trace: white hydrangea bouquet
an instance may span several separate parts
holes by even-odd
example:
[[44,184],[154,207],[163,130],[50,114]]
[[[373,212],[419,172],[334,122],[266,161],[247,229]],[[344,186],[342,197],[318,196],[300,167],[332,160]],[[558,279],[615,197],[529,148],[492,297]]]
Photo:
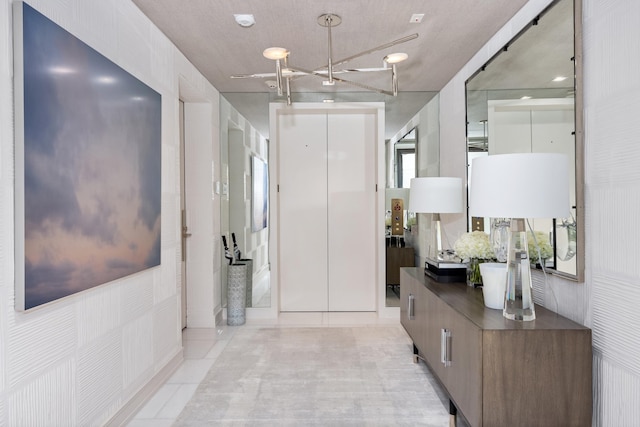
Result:
[[467,263],[467,284],[470,286],[482,285],[482,278],[479,267],[480,263],[496,259],[490,242],[489,235],[481,231],[475,231],[466,233],[459,237],[454,244],[454,250],[457,256]]
[[464,234],[458,238],[454,244],[454,250],[457,256],[463,260],[467,261],[472,259],[491,260],[496,259],[489,239],[489,235],[481,231],[472,231]]
[[538,250],[536,247],[536,241],[540,251],[540,257],[544,260],[548,259],[553,257],[553,250],[551,246],[548,233],[540,231],[534,231],[534,236],[529,230],[527,239],[530,262],[535,263],[539,262]]

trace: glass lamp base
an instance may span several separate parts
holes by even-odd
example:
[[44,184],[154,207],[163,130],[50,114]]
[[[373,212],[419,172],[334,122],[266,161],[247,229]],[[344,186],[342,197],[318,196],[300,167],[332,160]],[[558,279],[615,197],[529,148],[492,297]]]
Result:
[[520,218],[513,218],[511,224],[509,238],[507,261],[507,283],[503,316],[508,319],[519,321],[531,321],[536,319],[535,310],[532,295],[532,288],[530,264],[528,251],[527,236],[524,219]]

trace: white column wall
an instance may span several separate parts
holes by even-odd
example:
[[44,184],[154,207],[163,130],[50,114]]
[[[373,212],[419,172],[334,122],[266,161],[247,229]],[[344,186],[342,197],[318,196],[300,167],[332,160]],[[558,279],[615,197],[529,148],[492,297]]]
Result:
[[[92,289],[39,309],[25,313],[14,311],[14,206],[13,73],[11,0],[0,0],[0,426],[41,425],[101,425],[114,418],[123,421],[147,393],[182,360],[180,324],[180,253],[178,101],[182,82],[189,86],[189,95],[209,104],[211,139],[202,142],[209,145],[206,176],[211,183],[212,162],[218,162],[218,93],[151,22],[128,0],[30,0],[31,5],[162,95],[162,239],[161,266]],[[218,271],[213,267],[191,278],[196,282],[219,287]],[[219,230],[219,216],[210,219],[205,231],[211,241]],[[210,197],[199,207],[213,213],[217,202]],[[215,251],[206,256],[215,259]]]

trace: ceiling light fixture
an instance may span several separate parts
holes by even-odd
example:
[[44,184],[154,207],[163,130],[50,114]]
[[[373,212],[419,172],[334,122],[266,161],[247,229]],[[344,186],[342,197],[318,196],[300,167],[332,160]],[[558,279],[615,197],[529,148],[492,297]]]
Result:
[[253,15],[251,14],[234,14],[234,18],[237,23],[242,27],[247,28],[253,26],[255,23],[255,19]]
[[565,80],[568,78],[565,76],[558,76],[556,77],[551,81],[556,82],[560,82]]
[[404,53],[393,53],[384,57],[383,59],[386,63],[391,64],[396,64],[408,59],[408,54]]
[[[305,69],[288,64],[289,52],[286,48],[278,47],[271,47],[263,50],[263,56],[276,62],[276,73],[239,74],[231,76],[231,78],[276,78],[276,87],[278,91],[278,96],[282,96],[286,87],[287,104],[291,105],[291,95],[290,84],[292,79],[310,75],[322,78],[324,86],[332,86],[337,82],[388,95],[397,96],[398,90],[398,81],[396,64],[409,58],[406,53],[395,53],[387,55],[383,58],[384,66],[380,68],[364,68],[335,70],[334,66],[340,65],[359,57],[389,48],[398,44],[412,40],[418,37],[417,33],[390,42],[336,61],[333,61],[331,29],[341,23],[342,19],[337,15],[328,13],[318,16],[317,21],[319,25],[327,28],[328,53],[327,64],[312,70]],[[334,75],[338,74],[362,72],[385,72],[391,70],[391,83],[392,87],[390,91],[374,87],[363,83],[351,81]],[[386,65],[391,64],[391,69]]]
[[277,47],[272,47],[265,49],[263,52],[263,56],[268,59],[275,60],[284,59],[288,56],[289,52],[285,48]]

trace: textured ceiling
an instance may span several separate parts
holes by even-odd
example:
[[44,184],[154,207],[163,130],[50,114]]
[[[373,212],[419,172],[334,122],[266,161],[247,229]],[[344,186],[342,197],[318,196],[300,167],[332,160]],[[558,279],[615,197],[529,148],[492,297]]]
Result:
[[[377,99],[387,101],[387,137],[411,118],[434,94],[412,95],[410,101],[404,92],[438,92],[484,44],[525,4],[526,0],[245,0],[133,0],[143,13],[149,17],[221,93],[267,137],[269,132],[264,127],[268,113],[266,100],[262,119],[247,113],[247,102],[251,103],[251,96],[238,93],[262,93],[254,99],[275,99],[275,91],[267,86],[264,79],[230,79],[233,74],[267,73],[275,71],[274,62],[263,57],[262,52],[266,47],[281,46],[290,50],[290,65],[312,70],[327,64],[328,54],[327,29],[316,22],[319,16],[326,13],[338,14],[343,22],[332,29],[333,59],[341,59],[417,32],[417,39],[367,55],[344,64],[350,68],[382,66],[384,55],[394,52],[407,52],[410,58],[398,65],[400,97],[392,100],[388,95]],[[298,93],[321,93],[320,97],[334,95],[340,100],[339,91],[353,92],[361,89],[338,83],[332,87],[322,85],[322,78],[307,76],[292,81],[293,98],[302,97]],[[373,73],[349,73],[347,78],[390,91],[390,72]],[[242,28],[235,21],[233,15],[239,13],[252,13],[257,23],[250,28]],[[409,23],[413,13],[425,14],[421,23]]]

